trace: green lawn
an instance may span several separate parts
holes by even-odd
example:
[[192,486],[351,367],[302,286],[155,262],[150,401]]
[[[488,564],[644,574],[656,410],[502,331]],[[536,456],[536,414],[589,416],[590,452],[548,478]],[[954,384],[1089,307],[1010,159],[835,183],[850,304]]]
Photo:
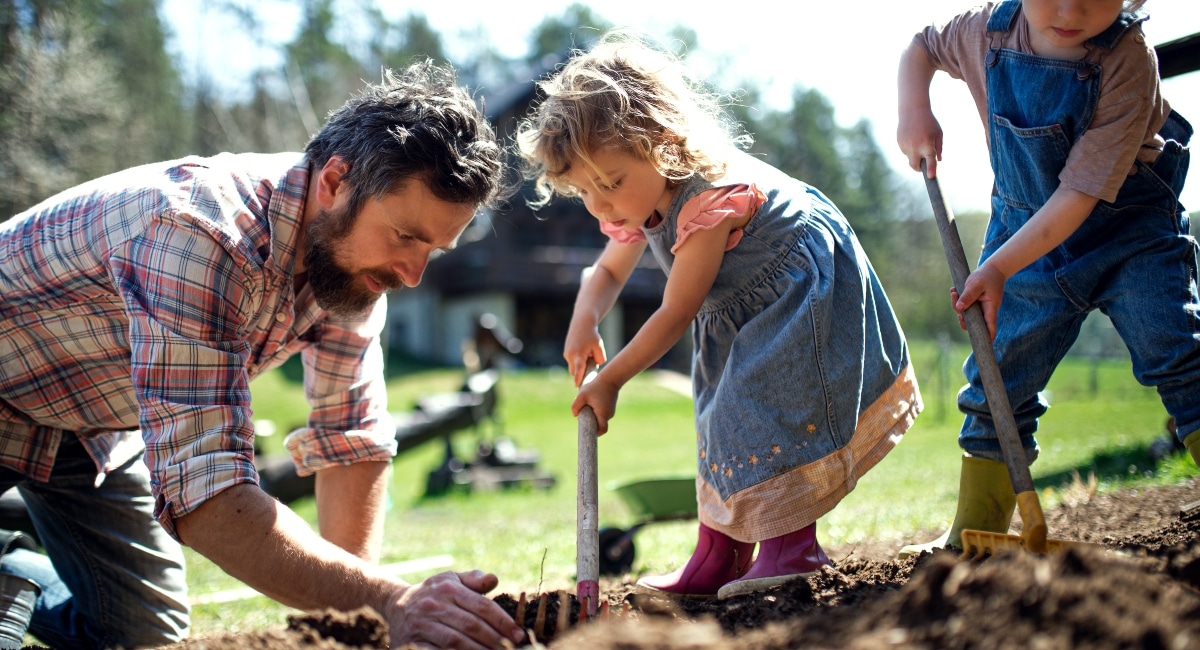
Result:
[[[441,442],[433,441],[396,458],[383,563],[450,555],[454,571],[480,567],[498,574],[502,593],[574,589],[576,425],[567,408],[575,390],[563,369],[507,371],[499,383],[500,399],[497,425],[459,433],[453,438],[459,457],[470,458],[478,438],[502,434],[541,453],[540,466],[558,477],[551,490],[520,489],[424,498],[426,476],[445,456]],[[1073,476],[1095,473],[1102,491],[1130,482],[1169,482],[1198,472],[1186,455],[1156,468],[1146,452],[1151,442],[1163,433],[1166,415],[1154,392],[1133,381],[1128,363],[1071,359],[1062,365],[1049,386],[1052,408],[1043,419],[1039,436],[1043,456],[1032,468],[1045,505],[1052,505]],[[926,403],[925,411],[902,441],[819,526],[822,542],[830,546],[868,539],[911,540],[915,534],[944,528],[953,514],[958,472],[957,432],[960,419],[954,405],[965,347],[940,353],[937,345],[914,343],[913,357]],[[599,442],[600,526],[630,526],[637,519],[606,486],[630,480],[694,474],[694,437],[690,399],[661,384],[652,372],[636,378],[623,393],[609,433]],[[222,604],[197,605],[193,613],[194,635],[281,626],[290,610],[259,596]],[[663,571],[675,568],[693,550],[695,521],[653,523],[637,533],[635,570]],[[305,419],[299,386],[288,372],[278,371],[255,382],[256,417],[274,420],[284,431]],[[432,369],[411,372],[388,383],[392,409],[406,411],[421,394],[455,389],[463,379],[460,369]],[[210,563],[188,551],[192,595],[208,594],[242,586]],[[310,498],[293,505],[311,523],[316,517]],[[267,440],[267,451],[278,452],[281,434]],[[414,582],[442,568],[404,576]]]

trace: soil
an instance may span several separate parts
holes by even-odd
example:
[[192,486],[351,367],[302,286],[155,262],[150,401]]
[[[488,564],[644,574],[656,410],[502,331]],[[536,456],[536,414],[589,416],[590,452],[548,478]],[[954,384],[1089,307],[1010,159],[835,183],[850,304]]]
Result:
[[[964,560],[947,551],[927,553],[902,561],[893,560],[898,544],[878,543],[828,549],[834,566],[764,593],[722,600],[670,600],[636,593],[633,576],[602,580],[601,595],[609,604],[608,618],[578,624],[575,597],[558,593],[547,599],[542,625],[537,624],[537,600],[524,606],[524,627],[537,631],[534,647],[605,649],[663,648],[667,649],[742,648],[753,650],[798,647],[827,648],[1030,648],[1041,650],[1076,648],[1125,648],[1200,649],[1200,479],[1178,485],[1095,495],[1045,512],[1051,538],[1091,542],[1095,548],[1071,548],[1043,556],[1025,552],[1002,552],[984,559]],[[318,613],[290,617],[288,629],[191,640],[177,647],[194,649],[386,647],[386,627],[370,612]],[[493,599],[515,617],[521,597],[502,593]],[[570,623],[563,632],[558,611],[565,603]]]

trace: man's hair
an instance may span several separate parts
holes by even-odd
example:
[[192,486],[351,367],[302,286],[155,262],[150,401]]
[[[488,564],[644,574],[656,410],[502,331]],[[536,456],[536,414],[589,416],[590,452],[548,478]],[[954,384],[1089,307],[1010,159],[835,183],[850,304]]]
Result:
[[424,182],[438,200],[493,208],[498,200],[503,173],[503,152],[494,131],[466,89],[457,85],[453,68],[438,66],[428,59],[397,73],[385,68],[381,84],[371,84],[340,108],[331,112],[322,130],[311,139],[305,150],[315,172],[336,155],[350,166],[341,179],[352,187],[348,214],[357,214],[368,197],[381,198],[414,178]]

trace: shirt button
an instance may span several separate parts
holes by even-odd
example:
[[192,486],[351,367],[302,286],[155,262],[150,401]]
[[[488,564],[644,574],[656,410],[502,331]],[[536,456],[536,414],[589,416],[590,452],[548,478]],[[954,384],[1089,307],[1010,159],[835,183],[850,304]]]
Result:
[[285,314],[281,312],[275,315],[275,319],[280,323],[283,323],[286,319],[287,318]]

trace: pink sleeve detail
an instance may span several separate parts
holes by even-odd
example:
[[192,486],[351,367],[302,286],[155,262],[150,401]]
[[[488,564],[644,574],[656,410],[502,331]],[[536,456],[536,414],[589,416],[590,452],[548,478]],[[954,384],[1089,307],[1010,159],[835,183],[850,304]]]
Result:
[[630,231],[609,223],[601,222],[600,227],[601,231],[611,239],[621,244],[633,244],[646,241],[645,234],[641,231]]
[[[678,220],[676,242],[670,251],[674,253],[682,246],[692,232],[699,230],[710,230],[722,221],[731,218],[735,219],[754,212],[766,201],[766,196],[756,186],[740,184],[706,191],[691,199],[682,208]],[[736,246],[742,238],[743,228],[730,231],[725,250],[727,251]]]

